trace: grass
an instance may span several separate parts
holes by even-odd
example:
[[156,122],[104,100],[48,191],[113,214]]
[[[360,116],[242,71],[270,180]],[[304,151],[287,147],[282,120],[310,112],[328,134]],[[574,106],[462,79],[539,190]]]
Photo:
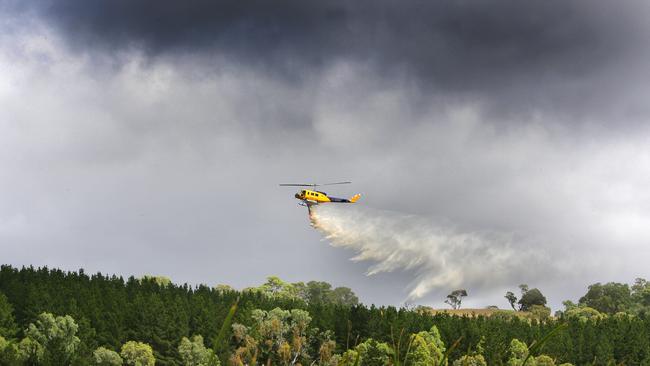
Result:
[[522,318],[526,318],[530,317],[530,312],[519,311],[500,309],[471,309],[425,309],[433,315],[440,314],[446,314],[454,316],[461,316],[474,317],[483,316],[487,317],[492,316],[496,314],[503,314],[514,315]]
[[229,333],[232,321],[233,318],[238,308],[239,298],[237,298],[230,308],[230,309],[223,322],[219,332],[213,341],[213,350],[217,355],[223,349],[227,349],[226,334]]

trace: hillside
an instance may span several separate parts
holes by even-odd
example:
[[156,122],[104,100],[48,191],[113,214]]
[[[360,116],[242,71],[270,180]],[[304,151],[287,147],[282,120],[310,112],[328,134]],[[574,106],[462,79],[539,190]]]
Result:
[[[137,279],[43,268],[17,268],[2,266],[0,270],[0,364],[34,365],[93,364],[97,352],[107,357],[129,359],[132,349],[144,352],[155,365],[183,365],[193,349],[204,358],[226,365],[251,364],[256,358],[271,364],[284,364],[288,357],[304,364],[350,366],[358,354],[362,359],[361,365],[381,365],[395,362],[397,355],[412,354],[412,362],[418,354],[436,365],[448,348],[450,362],[467,356],[484,358],[488,365],[505,364],[527,350],[526,346],[555,331],[545,344],[543,353],[560,363],[587,364],[595,359],[635,365],[650,361],[650,320],[643,314],[606,316],[591,308],[578,307],[582,315],[540,321],[521,317],[513,311],[485,309],[433,310],[411,309],[336,302],[334,296],[300,298],[293,292],[300,284],[288,284],[275,281],[244,291],[235,291],[225,286],[218,287],[178,285],[168,280],[155,277]],[[43,334],[68,334],[65,338],[50,342]],[[312,288],[328,288],[321,282],[314,282]],[[339,291],[348,299],[349,292]]]

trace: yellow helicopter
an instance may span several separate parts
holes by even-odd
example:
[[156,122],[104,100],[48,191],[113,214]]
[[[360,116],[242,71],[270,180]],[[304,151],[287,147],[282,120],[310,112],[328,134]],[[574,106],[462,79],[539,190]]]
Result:
[[314,205],[317,205],[323,203],[354,203],[358,201],[361,196],[360,194],[356,194],[348,199],[334,197],[328,196],[328,194],[324,192],[315,190],[314,188],[320,186],[350,184],[351,182],[348,181],[344,182],[340,182],[320,184],[313,183],[309,184],[288,183],[278,184],[281,186],[311,187],[313,189],[304,189],[298,192],[293,196],[301,201],[300,205],[305,206],[309,209]]

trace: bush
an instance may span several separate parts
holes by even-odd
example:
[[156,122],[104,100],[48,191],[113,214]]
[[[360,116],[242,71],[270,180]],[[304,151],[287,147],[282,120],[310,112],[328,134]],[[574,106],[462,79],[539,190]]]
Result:
[[465,355],[458,359],[453,362],[453,366],[487,366],[487,364],[483,356],[481,355],[475,355],[471,356],[467,355]]
[[155,362],[155,358],[151,346],[145,343],[138,342],[132,341],[127,341],[122,347],[120,354],[124,361],[126,365],[141,366],[154,366]]
[[98,347],[93,353],[94,364],[101,366],[120,366],[124,363],[122,359],[118,353],[112,350],[102,347]]

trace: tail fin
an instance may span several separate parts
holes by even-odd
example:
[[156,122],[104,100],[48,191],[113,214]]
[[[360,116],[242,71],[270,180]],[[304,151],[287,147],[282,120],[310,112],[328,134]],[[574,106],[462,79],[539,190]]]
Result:
[[349,201],[352,203],[354,203],[358,201],[361,196],[361,194],[356,194],[350,198]]

